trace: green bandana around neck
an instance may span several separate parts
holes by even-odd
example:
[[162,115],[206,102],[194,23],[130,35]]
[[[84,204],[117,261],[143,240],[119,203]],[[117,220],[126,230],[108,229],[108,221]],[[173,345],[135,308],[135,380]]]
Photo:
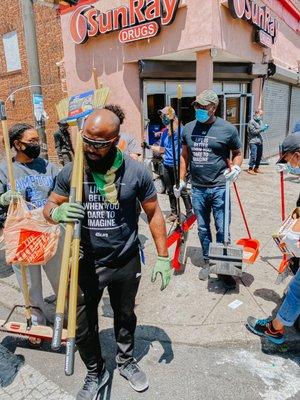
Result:
[[118,204],[118,193],[117,188],[115,184],[116,177],[116,173],[122,165],[124,159],[123,154],[121,150],[117,149],[116,157],[112,166],[105,174],[98,173],[92,171],[92,175],[99,191],[106,201],[112,204]]

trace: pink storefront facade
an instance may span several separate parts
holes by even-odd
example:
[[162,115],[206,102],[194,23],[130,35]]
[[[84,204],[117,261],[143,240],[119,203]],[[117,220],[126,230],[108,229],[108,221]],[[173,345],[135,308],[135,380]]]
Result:
[[265,157],[274,154],[281,139],[292,130],[295,123],[300,120],[300,10],[295,2],[287,0],[228,0],[103,0],[80,2],[76,9],[63,10],[61,14],[65,65],[69,96],[94,88],[94,71],[103,85],[110,88],[109,102],[119,104],[125,110],[126,118],[123,129],[140,139],[146,134],[149,140],[153,139],[152,133],[161,128],[157,110],[168,104],[176,105],[176,87],[181,83],[183,90],[183,109],[184,123],[193,119],[193,110],[190,106],[193,97],[202,90],[214,87],[220,98],[219,115],[237,126],[247,155],[246,125],[254,110],[260,105],[264,108],[266,120],[271,126]]

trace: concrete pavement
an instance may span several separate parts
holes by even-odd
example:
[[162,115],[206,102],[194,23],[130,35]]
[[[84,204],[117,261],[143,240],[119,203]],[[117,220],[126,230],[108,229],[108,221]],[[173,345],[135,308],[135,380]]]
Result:
[[[155,250],[143,213],[140,222],[141,241],[145,244],[146,262],[137,301],[136,311],[138,319],[137,340],[137,356],[142,359],[141,363],[149,373],[152,384],[148,392],[141,395],[135,395],[115,372],[112,386],[103,398],[118,400],[141,398],[148,399],[163,399],[169,389],[174,399],[216,399],[220,398],[265,399],[296,399],[300,394],[300,389],[295,382],[291,391],[286,383],[299,381],[299,357],[295,352],[299,347],[300,334],[289,328],[287,344],[278,348],[274,348],[247,331],[244,325],[247,316],[265,317],[271,315],[281,302],[281,297],[288,282],[279,286],[274,285],[277,276],[276,269],[281,261],[281,256],[270,236],[280,225],[279,178],[274,165],[262,167],[265,173],[258,176],[250,176],[244,172],[238,182],[240,192],[254,237],[261,241],[261,254],[255,265],[249,266],[235,291],[227,291],[213,275],[208,282],[199,281],[197,276],[201,262],[201,253],[196,226],[192,230],[189,237],[188,260],[184,274],[174,275],[168,288],[163,292],[159,291],[160,283],[150,284],[150,267],[155,261]],[[54,394],[57,386],[73,396],[79,388],[84,375],[84,369],[78,356],[76,372],[72,379],[63,376],[63,355],[29,350],[19,343],[16,350],[25,356],[26,366],[34,368],[54,385]],[[113,358],[112,313],[106,291],[99,309],[100,324],[111,371],[114,367]],[[5,309],[21,299],[14,276],[0,279],[1,299],[1,318]],[[246,235],[236,200],[233,193],[232,224],[231,232],[233,241]],[[286,196],[287,210],[292,210],[298,197],[300,187],[298,178],[286,177]],[[10,395],[12,399],[19,398],[30,399],[36,397],[15,397],[10,385],[1,394]],[[167,196],[159,196],[163,211],[168,212]],[[236,299],[241,303],[236,309],[229,307]],[[52,294],[45,281],[45,295]],[[23,376],[24,366],[14,382]],[[284,370],[286,374],[283,383],[281,377]],[[243,389],[243,397],[237,397]],[[264,355],[261,350],[272,354]],[[220,388],[223,384],[223,394]]]

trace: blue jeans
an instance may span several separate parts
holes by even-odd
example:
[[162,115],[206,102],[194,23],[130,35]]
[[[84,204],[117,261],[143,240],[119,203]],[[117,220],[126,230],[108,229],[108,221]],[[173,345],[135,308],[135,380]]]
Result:
[[289,286],[287,294],[284,301],[279,309],[276,317],[280,322],[286,326],[292,326],[295,322],[300,314],[300,267],[295,276],[291,282]]
[[210,226],[211,211],[213,214],[216,231],[216,240],[219,244],[224,242],[224,228],[225,206],[225,187],[202,188],[192,187],[192,201],[194,212],[197,218],[198,226],[198,233],[202,248],[204,260],[209,260],[209,246],[212,241],[212,236]]
[[250,169],[257,168],[259,168],[261,161],[263,153],[263,144],[261,143],[250,143],[250,148],[249,167]]

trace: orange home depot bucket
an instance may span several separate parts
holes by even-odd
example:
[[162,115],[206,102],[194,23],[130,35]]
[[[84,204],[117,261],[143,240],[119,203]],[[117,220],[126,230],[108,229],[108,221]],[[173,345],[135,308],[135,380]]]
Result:
[[240,238],[235,244],[243,246],[243,262],[249,264],[254,264],[259,254],[259,252],[260,244],[258,240],[250,238]]

